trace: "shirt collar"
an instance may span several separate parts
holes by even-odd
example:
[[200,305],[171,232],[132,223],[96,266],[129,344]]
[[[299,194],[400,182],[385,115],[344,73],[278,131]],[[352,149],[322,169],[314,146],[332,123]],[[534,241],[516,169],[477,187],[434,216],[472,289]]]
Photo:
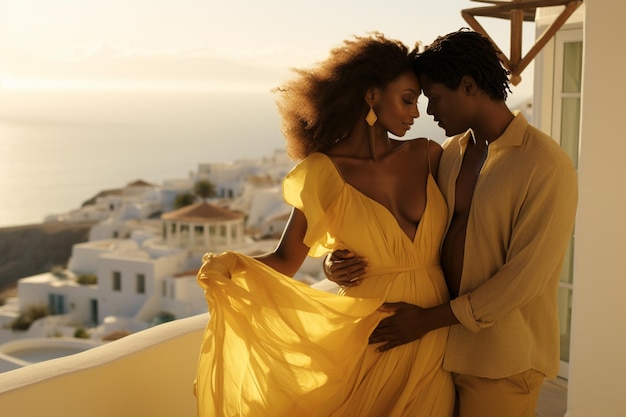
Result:
[[[502,134],[502,135],[495,140],[489,145],[490,147],[497,146],[519,146],[522,144],[526,130],[528,126],[528,122],[524,116],[519,110],[513,110],[514,118]],[[472,132],[469,128],[468,131],[460,135],[457,140],[463,150],[472,136]]]

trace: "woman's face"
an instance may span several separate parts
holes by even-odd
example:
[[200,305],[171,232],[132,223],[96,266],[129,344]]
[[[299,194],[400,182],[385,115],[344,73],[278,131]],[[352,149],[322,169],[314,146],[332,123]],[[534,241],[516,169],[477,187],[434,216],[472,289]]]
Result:
[[419,113],[417,105],[420,94],[420,85],[417,76],[411,71],[404,73],[381,90],[379,98],[376,102],[373,107],[378,117],[378,123],[389,132],[398,137],[403,137],[413,124],[415,118],[419,117]]

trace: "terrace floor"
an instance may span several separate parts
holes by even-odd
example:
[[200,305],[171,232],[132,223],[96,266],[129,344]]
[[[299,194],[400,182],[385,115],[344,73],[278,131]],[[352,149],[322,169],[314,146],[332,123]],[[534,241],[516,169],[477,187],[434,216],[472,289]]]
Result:
[[558,378],[548,380],[544,383],[538,403],[536,417],[564,417],[567,410],[567,381],[563,379]]

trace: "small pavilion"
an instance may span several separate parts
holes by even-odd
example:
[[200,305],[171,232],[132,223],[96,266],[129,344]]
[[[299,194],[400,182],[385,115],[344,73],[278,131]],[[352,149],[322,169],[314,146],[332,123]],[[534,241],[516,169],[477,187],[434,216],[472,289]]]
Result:
[[225,248],[232,248],[244,243],[244,215],[206,202],[202,202],[189,205],[173,211],[162,214],[161,218],[163,222],[163,239],[167,245],[187,248],[192,251],[198,251],[203,252]]

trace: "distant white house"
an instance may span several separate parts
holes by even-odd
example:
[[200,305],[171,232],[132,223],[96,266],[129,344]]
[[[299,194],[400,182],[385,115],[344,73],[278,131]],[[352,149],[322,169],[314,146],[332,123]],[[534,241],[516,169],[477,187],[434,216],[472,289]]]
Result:
[[250,202],[250,207],[246,224],[246,230],[252,234],[263,237],[279,237],[288,221],[292,208],[284,202],[282,191],[282,187],[274,186],[274,187],[261,190],[251,193]]
[[174,203],[176,198],[179,194],[192,193],[194,185],[193,179],[191,178],[181,179],[168,179],[164,181],[161,186],[161,197],[162,207],[164,212],[170,211],[175,208]]
[[113,218],[126,219],[137,219],[150,217],[153,213],[161,211],[163,206],[162,201],[161,192],[159,187],[141,180],[137,180],[128,184],[123,189],[106,190],[101,192],[95,197],[78,208],[65,213],[46,216],[44,222],[64,222],[68,223],[79,222],[98,222]]
[[271,156],[258,159],[251,159],[241,160],[225,163],[220,162],[216,163],[202,163],[198,165],[198,171],[195,180],[207,179],[216,186],[217,197],[234,199],[241,196],[249,181],[255,181],[254,177],[264,177],[268,178],[275,184],[280,183],[287,173],[294,166],[294,161],[289,158],[284,150],[278,150]]
[[[158,313],[161,284],[165,277],[179,272],[189,267],[188,253],[183,249],[177,249],[140,244],[137,240],[131,238],[93,241],[75,245],[64,277],[49,273],[21,279],[18,283],[19,307],[21,312],[33,305],[47,305],[51,313],[66,316],[68,322],[91,326],[102,323],[107,316],[120,316],[135,319],[143,310],[144,320],[147,313],[145,306],[154,306],[154,314]],[[97,277],[97,284],[79,284],[80,279],[90,275]]]

